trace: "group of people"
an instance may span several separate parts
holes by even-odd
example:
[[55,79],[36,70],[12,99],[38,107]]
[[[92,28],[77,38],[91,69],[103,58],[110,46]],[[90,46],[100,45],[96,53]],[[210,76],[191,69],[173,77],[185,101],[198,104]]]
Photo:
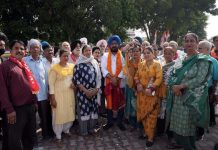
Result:
[[[120,37],[117,35],[110,36],[107,41],[103,39],[97,42],[96,46],[89,46],[86,38],[73,41],[71,44],[66,41],[61,43],[59,51],[55,54],[52,46],[46,41],[41,41],[38,39],[31,39],[26,46],[22,41],[14,40],[9,44],[10,52],[9,59],[3,60],[1,56],[0,73],[0,102],[2,122],[3,140],[3,149],[15,150],[32,149],[37,139],[36,130],[36,111],[39,115],[43,139],[48,139],[55,135],[56,142],[60,143],[62,139],[62,134],[71,137],[70,129],[76,119],[79,124],[79,133],[84,136],[91,134],[95,134],[99,116],[106,114],[107,122],[103,127],[104,130],[108,130],[116,124],[120,130],[125,131],[126,129],[124,122],[128,122],[131,127],[131,131],[140,131],[139,139],[146,139],[146,143],[147,147],[151,147],[154,143],[154,138],[166,132],[170,142],[169,148],[175,148],[182,147],[186,150],[196,150],[195,146],[196,136],[201,137],[208,126],[215,124],[214,106],[218,92],[217,84],[218,76],[218,36],[213,37],[213,45],[210,41],[203,40],[199,42],[198,36],[193,33],[187,33],[184,37],[183,49],[178,50],[178,45],[176,41],[165,42],[162,46],[162,51],[156,45],[152,45],[147,41],[143,41],[139,36],[126,43],[122,43]],[[0,55],[4,54],[6,40],[6,36],[2,33],[0,35]]]

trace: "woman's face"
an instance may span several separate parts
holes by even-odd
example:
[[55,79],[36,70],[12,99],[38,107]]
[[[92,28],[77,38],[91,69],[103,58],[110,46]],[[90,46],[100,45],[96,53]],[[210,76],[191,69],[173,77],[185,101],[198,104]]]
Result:
[[191,35],[186,35],[186,38],[184,40],[184,48],[188,54],[190,51],[194,51],[197,50],[198,43],[195,38]]
[[73,49],[73,53],[77,56],[79,56],[81,52],[81,46],[78,42],[74,50]]
[[128,50],[128,57],[131,58],[132,58],[133,54],[133,50],[131,49],[132,50]]
[[141,52],[139,48],[134,48],[133,51],[133,59],[139,59],[141,55]]
[[100,49],[96,49],[93,53],[94,58],[97,60],[99,60],[101,55]]
[[154,54],[150,51],[147,49],[145,49],[144,52],[144,59],[147,61],[153,60],[154,56]]
[[90,58],[92,53],[92,51],[91,47],[88,47],[84,49],[83,54],[85,57]]
[[69,59],[69,54],[71,53],[68,52],[64,52],[60,57],[60,62],[63,63],[67,63]]
[[174,54],[175,54],[173,50],[168,48],[165,48],[164,51],[164,60],[165,58],[166,62],[170,62],[173,61]]

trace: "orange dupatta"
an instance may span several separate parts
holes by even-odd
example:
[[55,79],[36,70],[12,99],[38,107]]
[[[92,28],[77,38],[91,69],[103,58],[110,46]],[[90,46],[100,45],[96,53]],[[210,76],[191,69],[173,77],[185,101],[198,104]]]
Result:
[[[108,56],[107,65],[107,69],[110,74],[111,75],[117,77],[118,77],[118,76],[122,70],[122,54],[120,50],[118,50],[116,57],[116,70],[115,74],[113,74],[112,69],[112,54],[110,50],[109,49]],[[107,95],[106,97],[107,101],[107,109],[113,109],[112,97],[112,93],[108,94]],[[106,89],[109,85],[109,87],[111,86],[111,82],[109,78],[106,78]],[[119,85],[117,86],[120,86],[120,82]]]

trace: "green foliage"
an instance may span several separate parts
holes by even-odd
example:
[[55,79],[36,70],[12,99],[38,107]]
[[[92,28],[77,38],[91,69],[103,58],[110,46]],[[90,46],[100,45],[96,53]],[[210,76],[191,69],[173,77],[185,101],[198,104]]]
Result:
[[215,0],[134,0],[58,0],[21,0],[17,1],[11,0],[2,0],[0,7],[0,29],[8,35],[9,39],[18,39],[25,40],[38,37],[38,32],[48,32],[50,35],[50,42],[58,42],[66,40],[71,41],[83,37],[87,37],[90,42],[96,43],[99,39],[107,37],[112,34],[116,34],[120,35],[122,39],[127,39],[126,30],[130,28],[140,28],[145,31],[149,40],[152,41],[154,33],[157,29],[160,38],[162,31],[169,30],[171,34],[171,38],[175,40],[181,38],[177,35],[184,35],[188,30],[196,33],[202,38],[206,36],[205,29],[207,17],[205,12],[215,15],[218,14],[218,11],[215,7]]

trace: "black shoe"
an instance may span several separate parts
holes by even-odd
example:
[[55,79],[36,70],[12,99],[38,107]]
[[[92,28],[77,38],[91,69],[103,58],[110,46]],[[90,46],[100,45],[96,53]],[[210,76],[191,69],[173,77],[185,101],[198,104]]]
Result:
[[147,147],[151,147],[154,143],[155,142],[147,141],[146,144]]
[[121,131],[125,131],[126,129],[126,127],[121,123],[117,125]]
[[109,128],[113,127],[113,124],[107,124],[103,126],[103,129],[106,130],[111,129]]

